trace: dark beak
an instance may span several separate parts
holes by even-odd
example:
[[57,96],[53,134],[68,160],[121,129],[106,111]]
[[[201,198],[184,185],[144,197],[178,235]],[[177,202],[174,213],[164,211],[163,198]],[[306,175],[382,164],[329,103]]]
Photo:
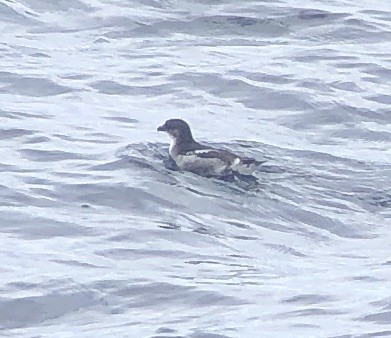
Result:
[[157,129],[157,131],[167,131],[167,130],[163,124],[161,127],[160,125]]

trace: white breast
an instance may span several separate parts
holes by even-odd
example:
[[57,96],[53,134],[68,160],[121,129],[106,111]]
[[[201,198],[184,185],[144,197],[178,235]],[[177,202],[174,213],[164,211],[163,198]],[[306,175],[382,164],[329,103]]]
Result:
[[172,137],[171,140],[169,148],[169,153],[171,157],[172,157],[175,161],[177,156],[174,151],[174,147],[176,146],[176,139]]

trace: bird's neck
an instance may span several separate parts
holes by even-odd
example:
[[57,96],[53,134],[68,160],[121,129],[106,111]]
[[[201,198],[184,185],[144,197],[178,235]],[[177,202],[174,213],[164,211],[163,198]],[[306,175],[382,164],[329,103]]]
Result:
[[197,146],[197,142],[190,136],[191,137],[182,138],[178,137],[180,138],[171,137],[171,141],[169,149],[170,156],[174,159],[176,159],[178,155],[187,149],[192,150]]

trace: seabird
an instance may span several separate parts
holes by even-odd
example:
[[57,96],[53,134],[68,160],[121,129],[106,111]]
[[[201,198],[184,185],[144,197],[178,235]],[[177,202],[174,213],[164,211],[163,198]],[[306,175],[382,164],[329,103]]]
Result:
[[184,120],[178,119],[171,119],[166,121],[163,125],[157,128],[158,131],[166,132],[172,139],[169,149],[170,158],[174,161],[179,170],[194,172],[196,174],[208,177],[223,177],[235,175],[250,175],[256,170],[259,165],[263,163],[252,158],[245,157],[241,157],[227,150],[217,149],[203,145],[195,141],[193,137],[189,126]]

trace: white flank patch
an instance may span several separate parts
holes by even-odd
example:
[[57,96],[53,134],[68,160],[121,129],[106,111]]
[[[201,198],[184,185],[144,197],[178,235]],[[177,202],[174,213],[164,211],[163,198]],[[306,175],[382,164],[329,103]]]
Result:
[[[219,175],[225,170],[227,166],[224,162],[217,158],[203,158],[196,155],[195,152],[191,152],[184,155],[178,155],[176,159],[176,163],[178,167],[184,170],[191,171],[200,171],[210,175]],[[193,153],[193,155],[190,154]]]
[[236,158],[233,163],[230,167],[230,169],[239,173],[239,174],[246,175],[250,175],[257,169],[257,165],[254,163],[249,165],[243,164],[240,159],[240,158]]
[[[258,167],[255,163],[251,164],[243,164],[241,159],[237,156],[230,165],[223,161],[217,157],[210,157],[206,158],[197,156],[201,154],[206,154],[212,151],[216,151],[213,149],[202,149],[188,152],[184,155],[173,156],[174,159],[179,168],[186,171],[198,172],[202,172],[206,175],[219,175],[226,170],[231,170],[243,175],[251,175]],[[172,149],[175,145],[174,141],[170,146],[170,154]]]
[[192,152],[187,153],[189,154],[199,154],[208,153],[214,150],[210,149],[204,149],[202,150],[196,150]]

